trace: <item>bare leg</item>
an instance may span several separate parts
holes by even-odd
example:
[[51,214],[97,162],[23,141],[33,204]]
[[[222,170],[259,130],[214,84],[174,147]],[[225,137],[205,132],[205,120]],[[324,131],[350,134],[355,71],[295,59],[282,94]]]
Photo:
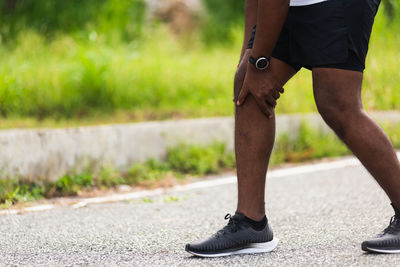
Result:
[[[236,107],[235,118],[235,148],[237,169],[238,181],[238,203],[237,210],[253,220],[261,220],[265,214],[265,204],[264,199],[266,172],[267,172],[269,158],[273,147],[275,136],[275,118],[269,119],[261,111],[252,96],[248,95],[247,99],[242,106]],[[281,84],[282,87],[296,72],[292,67],[283,62],[276,59],[272,59],[270,72],[265,75],[274,75]],[[235,98],[237,98],[244,79],[250,50],[246,50],[245,54],[235,76],[234,90]]]
[[390,140],[384,132],[375,121],[371,119],[363,109],[361,97],[361,89],[363,76],[361,72],[326,68],[313,68],[313,77],[314,95],[318,110],[325,121],[336,133],[355,155],[372,175],[388,195],[390,199],[395,206],[400,207],[400,165]]

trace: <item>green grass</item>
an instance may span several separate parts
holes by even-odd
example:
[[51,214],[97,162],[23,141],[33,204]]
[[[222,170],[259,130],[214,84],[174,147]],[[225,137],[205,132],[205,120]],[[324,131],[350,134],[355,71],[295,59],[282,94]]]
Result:
[[182,144],[174,148],[169,149],[167,158],[169,165],[175,172],[186,173],[197,175],[206,175],[220,172],[225,168],[233,168],[235,165],[235,161],[233,153],[227,153],[224,143],[215,143],[208,149],[204,149],[204,146],[200,145],[192,145]]
[[[63,176],[55,182],[39,182],[35,183],[22,179],[0,179],[0,207],[6,208],[15,203],[32,201],[37,199],[64,196],[75,196],[81,191],[91,190],[95,188],[102,189],[111,188],[120,185],[158,186],[159,181],[170,178],[182,180],[190,176],[202,176],[210,174],[215,174],[235,169],[234,153],[227,150],[224,143],[215,142],[206,146],[181,144],[168,150],[165,160],[161,161],[150,159],[142,163],[134,163],[130,168],[123,172],[117,170],[109,166],[104,166],[100,171],[96,171],[89,166],[86,170],[80,173],[70,173]],[[316,131],[304,123],[300,126],[299,133],[295,138],[285,134],[277,138],[270,162],[270,168],[285,163],[296,163],[314,159],[340,156],[350,154],[348,150],[332,132]],[[396,148],[400,149],[400,125],[389,125],[383,125]]]
[[[15,38],[15,46],[0,45],[0,128],[23,127],[57,127],[90,124],[190,117],[233,115],[232,82],[239,55],[242,35],[241,28],[230,28],[231,43],[205,47],[198,33],[186,38],[172,36],[165,26],[161,25],[157,27],[150,27],[141,39],[130,42],[122,41],[110,42],[103,33],[86,32],[86,36],[77,38],[72,35],[58,34],[50,41],[35,31],[24,30]],[[387,110],[400,108],[400,81],[398,73],[400,62],[398,55],[400,44],[399,18],[395,18],[392,24],[388,22],[381,9],[377,17],[370,47],[363,91],[364,104],[367,110]],[[311,73],[305,70],[294,77],[286,86],[286,92],[279,101],[277,113],[316,112],[313,99]]]
[[350,153],[346,146],[332,133],[325,133],[321,131],[316,131],[304,123],[300,125],[298,137],[291,137],[287,134],[280,135],[276,143],[274,152],[271,158],[271,164],[274,165],[289,162],[300,162],[308,160],[332,157],[336,157],[346,155]]
[[[132,112],[145,112],[155,114],[170,114],[199,115],[228,114],[232,109],[232,105],[228,100],[231,94],[225,95],[224,89],[231,83],[232,74],[221,76],[217,70],[208,71],[208,65],[213,64],[215,60],[232,61],[230,52],[224,49],[198,53],[203,50],[192,50],[187,53],[181,53],[185,50],[174,40],[162,41],[162,47],[156,47],[157,39],[147,40],[148,45],[122,44],[117,47],[111,47],[99,41],[93,44],[78,43],[65,36],[49,44],[45,43],[36,33],[25,34],[22,42],[10,55],[8,50],[0,51],[0,56],[3,58],[0,71],[0,115],[14,117],[57,118],[79,118],[111,113],[117,110],[128,110]],[[153,33],[160,39],[170,39],[167,33],[160,30]],[[218,70],[226,73],[232,71],[233,64],[228,64]],[[37,47],[33,51],[30,47]],[[46,58],[46,64],[42,63]],[[146,56],[152,54],[151,58]]]

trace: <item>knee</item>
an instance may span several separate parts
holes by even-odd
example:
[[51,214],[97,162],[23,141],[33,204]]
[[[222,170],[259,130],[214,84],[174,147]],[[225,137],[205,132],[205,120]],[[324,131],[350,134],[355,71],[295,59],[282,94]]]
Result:
[[345,107],[335,106],[322,106],[318,107],[318,111],[321,116],[326,123],[340,138],[344,137],[349,126],[354,125],[357,119],[363,113],[362,109],[358,108]]
[[324,106],[325,107],[318,107],[318,111],[321,116],[326,123],[331,128],[336,132],[341,132],[342,130],[342,126],[340,122],[341,121],[340,118],[341,114],[339,110],[337,108]]

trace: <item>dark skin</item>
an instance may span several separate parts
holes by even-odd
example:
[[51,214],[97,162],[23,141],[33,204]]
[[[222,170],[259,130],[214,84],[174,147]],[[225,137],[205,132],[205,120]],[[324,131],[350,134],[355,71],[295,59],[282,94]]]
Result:
[[[235,148],[238,184],[238,202],[237,211],[241,212],[248,217],[259,221],[265,214],[265,205],[264,201],[265,185],[265,179],[270,155],[273,147],[275,136],[275,124],[274,109],[271,105],[272,118],[268,118],[265,113],[261,110],[255,98],[252,94],[248,94],[243,105],[236,108],[235,117]],[[274,80],[281,87],[297,72],[288,65],[281,61],[272,58],[270,71],[266,74],[266,78]],[[244,80],[248,66],[247,63],[251,50],[246,50],[236,73],[234,84],[235,96],[238,96]]]
[[363,75],[361,72],[345,70],[325,68],[314,68],[312,71],[314,96],[318,110],[324,120],[337,135],[341,139],[360,161],[374,178],[386,193],[391,201],[396,207],[400,207],[400,165],[391,141],[379,125],[364,111],[361,98],[361,92]]
[[[237,211],[241,212],[251,219],[261,220],[265,214],[265,181],[269,158],[273,147],[275,136],[275,125],[274,108],[284,85],[296,72],[291,66],[277,59],[272,59],[270,67],[266,70],[260,71],[248,63],[248,57],[269,56],[276,42],[277,34],[282,29],[282,20],[286,15],[285,5],[281,2],[274,7],[277,14],[274,18],[278,22],[272,23],[267,27],[276,27],[275,30],[266,30],[259,35],[259,30],[264,27],[258,26],[253,50],[242,49],[241,58],[234,80],[234,101],[238,101],[235,112],[235,150],[237,165],[238,187],[238,200]],[[382,187],[394,205],[400,208],[400,164],[390,140],[378,124],[371,119],[363,109],[361,98],[361,89],[363,76],[361,72],[328,68],[314,68],[312,71],[314,96],[318,110],[324,120],[337,135],[349,148]],[[269,1],[246,0],[246,7],[244,48],[250,36],[251,29],[255,22],[260,26],[260,12],[256,12],[260,7],[260,3],[265,4]]]
[[[251,54],[255,59],[262,56],[270,57],[277,41],[281,30],[286,18],[289,6],[289,0],[248,0],[246,3],[246,12],[247,10],[245,25],[246,30],[249,30],[256,22],[259,28],[256,32],[254,45]],[[247,67],[242,88],[237,98],[237,105],[241,105],[245,100],[249,93],[255,96],[255,100],[260,109],[268,118],[272,119],[274,111],[273,110],[276,105],[276,100],[280,97],[280,93],[283,93],[283,89],[278,80],[275,79],[275,75],[266,76],[265,73],[270,71],[259,71],[251,63],[246,63]],[[245,37],[251,34],[245,33]]]

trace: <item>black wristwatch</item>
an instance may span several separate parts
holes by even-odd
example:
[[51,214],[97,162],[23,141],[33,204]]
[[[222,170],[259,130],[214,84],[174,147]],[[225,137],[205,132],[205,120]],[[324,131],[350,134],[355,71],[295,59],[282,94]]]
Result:
[[257,59],[253,58],[255,57],[250,56],[249,58],[249,62],[255,66],[258,70],[263,70],[267,69],[270,63],[271,58],[269,57],[260,57]]

